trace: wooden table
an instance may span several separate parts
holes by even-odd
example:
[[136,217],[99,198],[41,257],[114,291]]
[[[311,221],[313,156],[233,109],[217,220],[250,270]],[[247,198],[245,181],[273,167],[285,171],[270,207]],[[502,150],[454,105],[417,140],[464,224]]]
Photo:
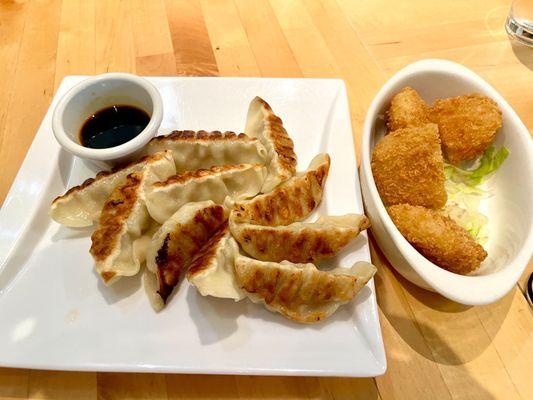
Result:
[[[112,71],[126,71],[144,75],[188,75],[292,77],[343,77],[348,87],[355,141],[358,148],[366,108],[381,84],[399,68],[420,58],[445,58],[467,65],[495,86],[512,105],[529,128],[533,128],[533,50],[510,44],[503,28],[510,0],[393,1],[307,0],[295,1],[199,0],[108,0],[0,1],[0,203],[4,198],[62,77],[68,74],[94,74]],[[377,399],[533,399],[533,316],[519,285],[497,303],[482,307],[465,307],[415,287],[397,275],[373,245],[373,259],[380,269],[375,281],[388,363],[386,375],[373,379],[212,376],[55,372],[0,369],[0,398],[93,399],[144,398],[167,399]]]

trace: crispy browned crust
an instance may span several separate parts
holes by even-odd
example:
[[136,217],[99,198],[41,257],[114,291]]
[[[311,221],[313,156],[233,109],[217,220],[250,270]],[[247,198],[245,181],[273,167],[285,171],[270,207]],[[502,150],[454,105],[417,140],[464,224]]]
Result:
[[91,185],[95,182],[106,177],[125,169],[129,168],[135,165],[144,163],[149,160],[153,160],[155,161],[164,158],[164,154],[158,153],[153,154],[145,156],[140,159],[114,168],[110,171],[102,171],[98,172],[94,178],[90,178],[86,180],[81,184],[77,186],[71,188],[64,194],[55,198],[52,202],[52,204],[59,200],[68,196],[74,193],[82,190]]
[[219,205],[212,205],[196,212],[190,225],[178,225],[175,230],[167,234],[163,243],[157,253],[156,262],[158,273],[159,288],[158,292],[164,302],[171,293],[173,289],[178,283],[182,272],[188,268],[191,262],[193,257],[200,249],[219,228],[226,219],[223,207]]
[[387,205],[400,204],[404,203],[438,209],[444,206],[447,200],[447,195],[445,189],[444,162],[441,150],[437,126],[433,124],[427,124],[420,127],[405,128],[391,133],[382,138],[373,150],[371,166],[376,185],[382,200]]
[[290,176],[294,175],[295,171],[296,171],[297,159],[294,149],[294,143],[283,126],[282,119],[275,115],[272,109],[267,102],[260,98],[257,99],[268,112],[268,115],[265,122],[270,128],[271,139],[274,146],[274,150],[278,155],[278,160],[280,168]]
[[467,274],[477,269],[482,261],[486,258],[487,254],[483,247],[478,244],[467,231],[450,218],[432,210],[417,206],[403,204],[392,206],[387,208],[389,215],[402,235],[423,255],[430,261],[443,268],[459,274]]
[[[264,268],[254,265],[245,266],[237,259],[235,266],[235,276],[242,289],[249,293],[259,296],[267,305],[291,319],[303,323],[316,323],[325,318],[330,314],[319,308],[331,302],[346,302],[352,300],[356,293],[355,289],[357,280],[355,276],[339,274],[334,274],[322,271],[316,270],[310,274],[306,274],[307,271],[297,268],[292,269],[278,268]],[[315,307],[315,311],[302,313],[301,306]],[[311,281],[305,282],[306,277]]]
[[361,222],[360,230],[361,232],[370,228],[371,226],[371,222],[369,218],[365,216],[363,217],[365,217],[362,223]]
[[502,114],[497,105],[491,98],[478,94],[469,94],[461,96],[438,100],[434,104],[430,113],[431,120],[438,124],[443,150],[448,160],[454,164],[458,164],[462,161],[474,159],[482,154],[494,140],[498,129],[502,126]]
[[189,279],[195,275],[200,273],[206,269],[209,265],[210,261],[215,257],[218,245],[223,238],[228,234],[229,230],[227,221],[222,224],[222,225],[203,247],[202,247],[194,257],[189,267],[187,274],[187,278]]
[[258,196],[248,202],[236,203],[233,211],[235,223],[247,222],[258,225],[266,225],[270,226],[287,225],[296,221],[300,221],[306,217],[317,207],[321,200],[324,187],[330,167],[330,157],[326,154],[326,161],[316,169],[311,171],[307,171],[304,175],[295,177],[281,185],[275,188],[272,192]]
[[351,230],[334,229],[335,234],[324,235],[311,227],[304,227],[297,232],[292,232],[279,227],[260,227],[253,225],[237,226],[237,232],[233,232],[235,238],[246,252],[255,258],[264,261],[280,262],[285,260],[295,263],[316,263],[322,260],[333,257],[356,236],[363,230],[370,226],[370,220],[365,216],[361,225]]
[[202,130],[198,131],[185,130],[183,131],[174,131],[166,135],[157,136],[150,140],[150,143],[155,143],[165,141],[205,141],[209,142],[222,141],[239,141],[248,142],[255,141],[258,139],[247,136],[243,133],[237,134],[235,132],[227,131],[223,132],[217,131],[206,131]]
[[105,283],[107,283],[111,281],[116,275],[116,273],[112,271],[104,271],[100,274]]
[[[117,187],[112,193],[104,205],[99,222],[99,227],[91,236],[92,243],[90,251],[96,261],[102,261],[111,254],[116,247],[117,243],[120,239],[120,233],[123,227],[125,220],[129,217],[138,197],[138,188],[142,181],[142,176],[139,172],[128,175],[124,184]],[[106,281],[106,277],[102,275]]]
[[391,101],[391,105],[387,113],[387,124],[390,130],[393,131],[404,128],[424,125],[429,122],[429,107],[415,90],[410,87],[404,87],[399,93],[395,95]]
[[208,169],[200,169],[193,171],[185,171],[181,173],[174,175],[170,177],[166,180],[162,182],[158,182],[154,183],[154,187],[164,187],[173,184],[184,183],[193,180],[220,173],[225,173],[233,171],[241,170],[251,167],[249,166],[258,167],[263,167],[259,164],[239,164],[241,165],[236,165],[214,166]]

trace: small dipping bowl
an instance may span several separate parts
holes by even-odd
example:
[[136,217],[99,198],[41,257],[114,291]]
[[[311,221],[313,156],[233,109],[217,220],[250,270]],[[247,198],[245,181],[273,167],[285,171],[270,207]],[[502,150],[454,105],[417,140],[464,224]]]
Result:
[[[143,148],[150,139],[155,136],[162,121],[163,113],[163,105],[161,97],[155,86],[145,79],[137,76],[125,73],[108,73],[89,78],[81,82],[69,90],[60,100],[55,108],[52,120],[52,126],[54,135],[59,144],[67,151],[81,158],[89,160],[101,167],[106,168],[136,159],[141,153]],[[99,149],[84,147],[80,142],[80,130],[87,119],[96,112],[114,105],[127,105],[136,107],[145,111],[150,117],[148,124],[139,134],[127,142],[114,147]]]

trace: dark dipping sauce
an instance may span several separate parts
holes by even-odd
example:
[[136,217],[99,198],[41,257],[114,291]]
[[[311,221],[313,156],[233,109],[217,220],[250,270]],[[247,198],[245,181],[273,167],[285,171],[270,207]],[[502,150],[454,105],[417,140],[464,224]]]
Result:
[[133,106],[127,105],[116,105],[100,110],[87,118],[80,131],[80,142],[85,147],[99,149],[109,148],[121,145],[131,140],[144,130],[150,120],[150,116],[143,110]]

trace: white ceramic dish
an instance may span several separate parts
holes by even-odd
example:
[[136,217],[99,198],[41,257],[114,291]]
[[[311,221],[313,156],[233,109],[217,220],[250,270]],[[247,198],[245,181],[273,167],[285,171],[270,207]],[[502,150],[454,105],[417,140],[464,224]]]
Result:
[[[406,67],[393,76],[381,89],[373,100],[366,116],[362,144],[361,182],[367,213],[372,221],[372,229],[380,247],[393,266],[406,278],[417,285],[435,291],[452,300],[469,305],[487,304],[504,296],[516,283],[531,257],[533,248],[533,145],[529,132],[514,111],[500,94],[479,76],[462,65],[442,60],[422,60]],[[496,146],[505,145],[510,151],[510,155],[491,179],[490,184],[494,195],[482,203],[483,210],[489,218],[490,239],[486,247],[489,256],[473,276],[463,276],[449,272],[428,261],[404,239],[389,217],[377,191],[371,171],[371,155],[374,144],[386,133],[383,117],[392,97],[404,86],[410,86],[419,92],[422,98],[430,104],[436,99],[474,92],[485,94],[496,101],[503,113],[503,126],[496,140]]]
[[[153,84],[146,79],[135,75],[123,73],[108,73],[85,79],[68,90],[59,100],[53,113],[52,120],[52,130],[57,141],[65,150],[79,157],[90,160],[102,168],[110,167],[116,164],[130,161],[136,157],[147,142],[156,135],[162,121],[163,113],[163,104],[161,96]],[[118,146],[102,149],[95,149],[82,146],[79,142],[78,134],[83,124],[88,117],[98,111],[114,105],[129,105],[137,107],[147,112],[150,117],[150,121],[143,131],[129,141]]]
[[[137,279],[123,279],[112,287],[104,287],[94,271],[92,260],[88,252],[90,230],[75,230],[62,227],[51,221],[47,214],[50,201],[67,188],[94,174],[96,170],[90,165],[60,149],[51,133],[51,115],[49,111],[39,130],[0,213],[0,321],[0,365],[13,367],[76,370],[286,375],[375,376],[385,372],[386,362],[379,324],[373,281],[368,284],[354,302],[344,307],[322,324],[311,326],[299,325],[248,301],[235,303],[231,300],[204,298],[185,281],[164,312],[154,313]],[[343,82],[338,80],[200,78],[148,78],[161,92],[165,106],[161,131],[165,133],[173,129],[242,130],[249,101],[257,94],[266,99],[282,118],[295,143],[301,171],[316,153],[326,150],[332,156],[332,164],[323,201],[317,213],[339,214],[362,211],[347,99]],[[369,260],[367,238],[364,233],[338,257],[338,264],[349,266],[356,260]],[[63,82],[51,107],[64,92],[84,78],[68,77]]]

